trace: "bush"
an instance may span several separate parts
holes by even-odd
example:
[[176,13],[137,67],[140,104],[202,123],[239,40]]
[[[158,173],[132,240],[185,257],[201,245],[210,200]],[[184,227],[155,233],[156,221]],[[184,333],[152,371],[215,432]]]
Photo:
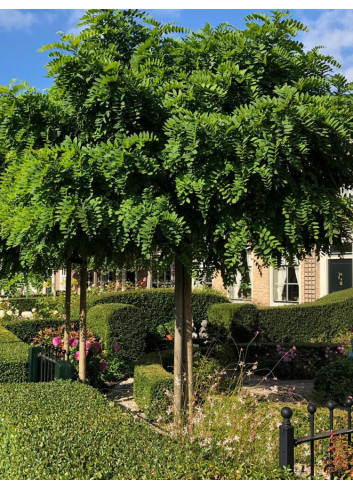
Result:
[[12,333],[0,325],[0,383],[11,382],[24,382],[27,378],[28,352],[28,347],[22,342]]
[[[100,297],[93,297],[88,304],[90,308],[98,304],[111,303],[121,303],[134,305],[140,309],[143,313],[150,333],[156,334],[159,326],[175,319],[174,289],[142,289],[140,290],[130,290],[123,292],[105,294]],[[230,301],[219,292],[209,289],[195,289],[192,293],[192,300],[193,320],[195,325],[199,326],[204,319],[207,319],[207,309],[210,304]]]
[[230,303],[228,304],[215,304],[210,306],[208,310],[208,327],[211,334],[231,337],[236,341],[249,341],[254,337],[256,330],[258,318],[258,310],[253,304],[240,304]]
[[149,419],[155,419],[159,417],[167,418],[171,411],[167,409],[172,403],[171,396],[172,398],[174,378],[173,374],[167,371],[166,368],[170,369],[173,362],[172,352],[168,351],[155,352],[145,355],[135,367],[134,374],[134,398],[140,410],[144,412]]
[[[259,309],[259,326],[268,341],[281,342],[306,342],[311,340],[330,341],[336,337],[349,331],[353,326],[353,298],[342,300],[333,300],[328,296],[317,302],[292,306],[272,307]],[[344,293],[338,297],[343,299],[347,297]]]
[[[29,344],[32,343],[33,339],[37,336],[39,332],[50,328],[57,329],[62,326],[66,321],[62,319],[34,319],[32,320],[17,320],[9,322],[6,322],[6,328],[17,336],[22,341]],[[78,320],[72,322],[77,330],[79,325]]]
[[[251,371],[262,376],[271,375],[277,377],[282,380],[295,379],[314,379],[317,372],[324,366],[342,359],[345,350],[337,344],[308,343],[286,344],[281,344],[254,342],[250,343],[239,343],[235,345],[232,341],[221,345],[217,345],[212,352],[213,356],[220,361],[224,368],[237,366],[239,361],[244,361],[246,364],[246,369],[250,370],[253,365],[257,362],[257,369]],[[242,348],[242,354],[240,359],[240,351]]]
[[[93,388],[78,382],[55,381],[50,383],[8,384],[0,386],[0,478],[7,480],[111,480],[115,479],[182,480],[265,478],[280,477],[280,471],[267,472],[252,460],[242,463],[253,449],[255,441],[250,444],[244,438],[242,445],[234,441],[233,446],[245,450],[241,463],[237,463],[237,452],[231,456],[224,456],[227,452],[215,445],[211,450],[202,444],[204,437],[196,440],[175,438],[152,431],[146,423],[135,420],[132,415],[118,408],[111,408],[105,398]],[[262,462],[267,458],[265,446],[268,441],[267,436],[256,437],[257,446],[261,446]],[[276,442],[278,437],[276,429],[267,433]],[[267,403],[260,418],[262,424],[269,408]],[[237,420],[241,424],[242,419],[238,418],[236,409],[231,421]],[[279,409],[276,409],[274,424],[280,419]],[[244,415],[249,415],[248,406]],[[274,459],[273,467],[279,463]],[[243,427],[250,424],[243,421]],[[210,425],[209,430],[217,428]],[[272,450],[276,454],[277,446]],[[230,432],[233,427],[226,427]],[[252,449],[247,451],[247,445]]]
[[0,314],[4,315],[2,321],[11,321],[14,317],[19,316],[25,311],[33,313],[35,318],[41,317],[42,318],[52,318],[56,319],[56,316],[60,316],[64,309],[64,296],[57,297],[45,295],[35,296],[7,298],[0,301],[0,311],[4,311]]
[[93,307],[88,311],[87,318],[87,325],[94,335],[101,339],[104,343],[105,348],[111,355],[114,351],[114,345],[119,344],[119,356],[120,360],[128,362],[135,362],[140,358],[145,349],[146,327],[146,319],[142,311],[132,305],[111,303],[109,304],[99,304]]
[[327,400],[331,399],[343,406],[349,396],[353,396],[353,359],[344,359],[342,360],[325,366],[318,372],[315,379],[314,390],[324,396]]

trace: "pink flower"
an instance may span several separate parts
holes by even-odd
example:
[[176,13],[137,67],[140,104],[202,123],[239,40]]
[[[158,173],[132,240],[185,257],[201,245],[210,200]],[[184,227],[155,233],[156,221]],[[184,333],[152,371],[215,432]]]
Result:
[[78,351],[77,351],[74,356],[74,357],[78,362],[79,360],[80,352]]
[[86,350],[89,350],[91,345],[91,343],[88,339],[86,342]]
[[92,343],[93,347],[93,351],[96,353],[98,353],[99,352],[101,348],[101,344],[97,341],[95,341]]
[[61,339],[58,337],[54,337],[52,341],[52,342],[55,347],[59,347],[61,344]]
[[100,370],[104,372],[106,370],[107,366],[107,362],[104,360],[100,363],[99,368]]
[[70,338],[69,342],[69,346],[71,347],[75,347],[73,348],[77,347],[78,343],[78,339],[76,338]]
[[119,344],[115,344],[114,347],[114,351],[117,352],[120,348]]

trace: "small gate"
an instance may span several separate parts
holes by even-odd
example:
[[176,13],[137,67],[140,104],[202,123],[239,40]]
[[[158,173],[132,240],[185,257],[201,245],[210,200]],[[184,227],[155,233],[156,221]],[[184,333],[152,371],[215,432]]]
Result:
[[58,379],[68,380],[73,378],[73,366],[69,360],[70,352],[66,352],[66,351],[53,345],[43,343],[39,346],[32,347],[29,349],[28,370],[28,382],[49,382]]

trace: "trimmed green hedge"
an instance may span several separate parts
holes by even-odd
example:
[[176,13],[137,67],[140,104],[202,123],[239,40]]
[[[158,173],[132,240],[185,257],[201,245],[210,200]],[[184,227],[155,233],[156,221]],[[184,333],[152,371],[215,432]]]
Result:
[[119,344],[119,359],[129,362],[135,362],[140,358],[145,349],[146,327],[146,319],[143,313],[136,307],[131,305],[114,303],[108,303],[104,304],[99,304],[93,307],[88,311],[87,318],[87,325],[94,335],[104,341],[105,347],[112,354],[114,350],[114,345]]
[[[237,450],[232,456],[220,456],[220,447],[205,448],[201,443],[205,437],[192,439],[184,435],[183,440],[151,431],[147,423],[135,420],[131,414],[117,407],[111,408],[107,400],[94,388],[77,382],[55,381],[50,383],[6,384],[0,386],[0,479],[6,480],[156,480],[263,479],[283,478],[283,474],[273,469],[260,469],[251,458],[247,463],[237,463]],[[263,453],[264,442],[260,446],[256,439],[249,445],[245,440],[243,444],[233,442],[236,449],[239,445],[244,451],[250,445],[252,453],[260,447]],[[279,408],[275,407],[274,420],[280,419]],[[246,416],[253,412],[246,405]],[[299,416],[295,411],[294,423]],[[254,416],[261,407],[254,409]],[[275,444],[278,437],[273,436]],[[266,404],[266,414],[269,408]]]
[[[155,333],[158,326],[166,323],[174,319],[175,315],[174,289],[143,289],[139,290],[130,290],[123,292],[112,293],[90,299],[89,304],[89,308],[98,304],[109,303],[121,303],[134,305],[140,309],[143,313],[150,333]],[[193,320],[195,324],[199,326],[204,319],[207,319],[207,310],[210,304],[229,302],[229,300],[219,292],[209,289],[195,289],[192,293],[192,300]]]
[[259,309],[259,326],[266,340],[277,342],[304,342],[312,340],[331,341],[338,336],[349,332],[353,325],[353,298],[348,300],[333,302],[327,301],[327,303],[311,303],[292,306],[272,307]]
[[226,304],[213,304],[208,309],[208,319],[209,323],[208,328],[211,334],[222,337],[228,336],[229,337],[236,341],[249,341],[253,338],[256,331],[258,319],[258,310],[253,304],[235,303],[230,303]]
[[173,351],[162,351],[150,353],[144,356],[135,367],[134,374],[134,398],[140,410],[144,412],[150,419],[155,419],[159,416],[166,418],[168,413],[168,408],[172,403],[171,397],[173,392],[174,375],[165,369],[172,370],[173,360]]
[[27,378],[28,352],[28,346],[22,342],[12,333],[0,325],[0,383],[13,382],[24,382]]
[[[44,330],[48,328],[58,328],[64,324],[65,320],[61,319],[34,319],[30,320],[17,320],[9,322],[6,322],[6,328],[13,333],[22,341],[26,343],[30,344],[39,331]],[[78,329],[79,325],[79,321],[77,320],[75,321],[71,321],[75,324],[75,328]]]
[[324,366],[316,375],[314,386],[314,390],[322,395],[328,400],[333,400],[343,406],[348,397],[353,395],[353,359],[346,359]]

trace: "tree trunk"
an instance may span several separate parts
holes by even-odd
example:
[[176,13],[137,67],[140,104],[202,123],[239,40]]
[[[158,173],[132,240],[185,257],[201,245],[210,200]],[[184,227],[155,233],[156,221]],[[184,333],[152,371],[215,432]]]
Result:
[[55,298],[56,296],[56,270],[53,270],[52,273],[52,288],[51,286],[52,292],[52,294]]
[[122,269],[122,289],[120,290],[125,291],[126,289],[126,269],[124,269],[126,268]]
[[[66,275],[65,298],[65,314],[66,318],[65,321],[64,344],[64,350],[69,353],[69,343],[71,327],[71,263],[68,259],[66,266]],[[66,359],[68,360],[68,355]]]
[[152,289],[152,273],[149,269],[147,272],[147,279],[146,288],[148,289]]
[[174,341],[174,417],[176,422],[180,422],[181,416],[185,410],[188,402],[191,411],[193,402],[192,345],[192,321],[191,298],[191,278],[180,261],[176,258],[175,263],[175,297],[176,315]]
[[87,282],[88,278],[87,269],[87,262],[84,261],[81,265],[80,270],[80,316],[79,357],[79,380],[84,383],[86,382],[86,323],[87,301]]

